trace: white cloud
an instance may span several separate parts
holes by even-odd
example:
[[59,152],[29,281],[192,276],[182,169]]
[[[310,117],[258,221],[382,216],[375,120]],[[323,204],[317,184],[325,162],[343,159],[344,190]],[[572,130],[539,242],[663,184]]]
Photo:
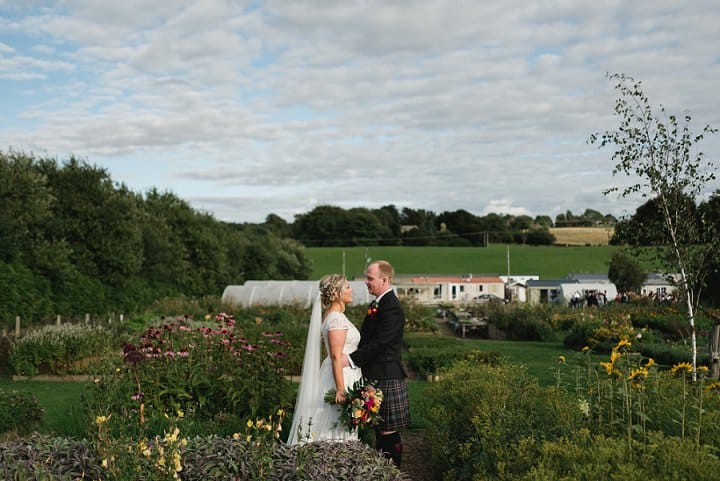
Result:
[[[585,143],[590,134],[618,124],[612,115],[614,92],[604,73],[625,72],[641,80],[653,105],[662,103],[672,111],[690,109],[698,124],[720,125],[719,101],[714,93],[720,77],[720,65],[714,47],[719,39],[720,7],[711,1],[680,4],[671,1],[603,2],[348,1],[250,2],[216,0],[171,2],[71,0],[58,4],[12,6],[0,3],[0,87],[12,90],[17,113],[4,115],[0,130],[0,148],[21,148],[63,156],[72,153],[104,166],[132,187],[168,189],[226,220],[257,222],[273,212],[287,219],[321,204],[376,207],[387,204],[436,211],[463,209],[479,214],[495,211],[536,215],[593,209],[620,215],[640,202],[604,197],[601,191],[625,179],[612,178],[611,150],[600,151]],[[710,137],[703,147],[708,156],[718,158],[720,140]],[[142,176],[143,169],[157,171],[158,175]]]

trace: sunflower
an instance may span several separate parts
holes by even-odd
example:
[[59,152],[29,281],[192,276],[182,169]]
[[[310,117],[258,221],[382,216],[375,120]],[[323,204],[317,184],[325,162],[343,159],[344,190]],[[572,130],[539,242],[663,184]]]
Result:
[[683,372],[691,373],[692,371],[692,366],[690,363],[686,362],[682,362],[675,365],[671,368],[671,372],[672,374],[676,374],[679,372]]
[[643,383],[648,375],[648,370],[645,368],[639,368],[631,371],[631,372],[628,378],[630,381],[632,386],[638,389],[643,389]]

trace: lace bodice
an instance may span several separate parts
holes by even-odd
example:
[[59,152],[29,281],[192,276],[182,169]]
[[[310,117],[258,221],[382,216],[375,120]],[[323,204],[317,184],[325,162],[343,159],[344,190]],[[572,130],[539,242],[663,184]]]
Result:
[[323,322],[322,329],[322,336],[326,348],[326,352],[329,352],[328,333],[330,330],[341,329],[347,330],[345,342],[343,348],[343,352],[349,354],[356,350],[360,341],[360,332],[349,320],[343,313],[333,311],[329,313]]

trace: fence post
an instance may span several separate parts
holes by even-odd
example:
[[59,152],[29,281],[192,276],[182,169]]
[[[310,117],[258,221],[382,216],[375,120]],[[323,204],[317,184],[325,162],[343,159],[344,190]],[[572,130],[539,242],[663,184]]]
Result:
[[58,314],[56,318],[56,325],[59,326],[61,325],[61,316]]
[[15,321],[15,336],[18,337],[19,337],[20,334],[21,320],[20,316],[16,316]]

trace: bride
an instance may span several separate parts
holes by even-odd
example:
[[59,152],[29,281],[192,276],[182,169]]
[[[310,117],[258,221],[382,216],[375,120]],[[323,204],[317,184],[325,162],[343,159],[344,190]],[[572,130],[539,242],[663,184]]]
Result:
[[[303,365],[302,376],[287,444],[294,444],[317,441],[343,441],[357,439],[357,432],[350,433],[343,424],[339,421],[339,407],[324,401],[324,394],[334,387],[337,393],[335,399],[337,403],[343,402],[345,390],[362,377],[361,370],[348,367],[343,368],[343,354],[348,354],[356,350],[360,339],[360,333],[344,314],[345,305],[352,302],[352,289],[345,277],[338,274],[328,274],[319,281],[319,293],[313,305]],[[328,356],[320,363],[320,344],[322,337]],[[321,305],[324,310],[324,315],[321,323]]]

